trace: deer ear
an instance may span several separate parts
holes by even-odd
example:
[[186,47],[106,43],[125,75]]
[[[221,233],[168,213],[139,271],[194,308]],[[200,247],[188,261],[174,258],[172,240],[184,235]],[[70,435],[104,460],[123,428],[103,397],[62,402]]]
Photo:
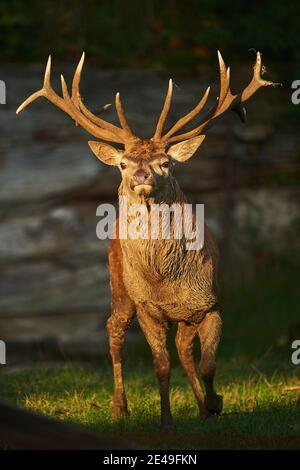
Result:
[[167,154],[175,160],[181,162],[183,162],[189,159],[194,154],[205,138],[205,135],[200,135],[198,136],[190,139],[179,143],[172,146],[168,149]]
[[118,166],[121,160],[123,153],[123,151],[117,149],[110,145],[95,141],[88,141],[88,144],[91,149],[98,159],[100,160],[104,163],[110,165]]

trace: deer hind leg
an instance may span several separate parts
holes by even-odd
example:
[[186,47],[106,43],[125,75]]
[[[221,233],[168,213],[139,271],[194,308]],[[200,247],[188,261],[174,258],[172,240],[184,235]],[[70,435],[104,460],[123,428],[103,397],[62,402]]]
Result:
[[112,406],[112,417],[115,419],[129,415],[123,381],[122,363],[123,355],[123,347],[126,330],[130,324],[135,314],[135,306],[128,295],[123,282],[122,267],[122,254],[119,240],[117,239],[111,242],[109,255],[110,281],[112,305],[111,314],[107,322],[107,329],[109,338],[110,354],[112,359],[114,379],[114,390]]
[[197,333],[198,325],[182,322],[178,323],[178,328],[175,341],[179,357],[182,365],[187,375],[196,398],[199,408],[201,418],[205,419],[209,416],[205,404],[205,399],[198,376],[194,360],[193,351],[193,341]]
[[158,321],[147,315],[147,312],[142,312],[138,309],[137,313],[140,326],[143,331],[152,352],[154,367],[159,384],[161,404],[161,428],[164,430],[170,430],[174,428],[170,405],[169,390],[170,368],[171,370],[169,354],[167,348],[167,331],[169,327],[168,323]]
[[200,371],[201,377],[205,386],[206,393],[205,400],[205,404],[208,411],[213,414],[220,414],[223,407],[223,397],[215,392],[214,387],[214,377],[216,369],[216,354],[221,334],[222,322],[221,316],[219,311],[215,311],[207,314],[198,327],[198,332],[201,344],[201,352]]

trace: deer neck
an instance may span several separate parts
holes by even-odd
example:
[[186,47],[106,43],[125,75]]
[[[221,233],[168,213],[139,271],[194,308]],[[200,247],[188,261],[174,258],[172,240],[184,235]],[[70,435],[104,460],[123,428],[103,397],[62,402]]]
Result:
[[[130,239],[130,237],[121,238],[121,244],[123,252],[127,265],[133,266],[135,270],[148,279],[155,281],[168,278],[175,280],[181,271],[179,268],[186,264],[191,255],[186,249],[185,240],[174,237],[174,220],[172,219],[170,226],[170,238],[164,238],[161,233],[156,239],[151,238],[149,229],[147,238],[143,239]],[[145,209],[149,215],[149,220],[151,220],[151,211],[152,205],[162,205],[167,204],[169,207],[176,204],[182,207],[187,202],[187,198],[181,190],[177,181],[174,178],[172,189],[165,194],[161,193],[155,196],[147,197],[128,195],[122,186],[118,189],[120,198],[126,197],[127,211],[131,205],[141,204]],[[127,219],[129,225],[132,221],[129,215]]]

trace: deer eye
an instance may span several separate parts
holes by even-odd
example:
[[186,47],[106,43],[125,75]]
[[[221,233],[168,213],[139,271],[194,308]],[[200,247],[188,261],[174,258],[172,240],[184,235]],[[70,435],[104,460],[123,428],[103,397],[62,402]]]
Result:
[[123,170],[127,168],[127,167],[126,163],[122,162],[120,164],[121,169]]
[[164,161],[166,162],[163,162],[161,166],[164,168],[168,168],[169,166],[169,161]]

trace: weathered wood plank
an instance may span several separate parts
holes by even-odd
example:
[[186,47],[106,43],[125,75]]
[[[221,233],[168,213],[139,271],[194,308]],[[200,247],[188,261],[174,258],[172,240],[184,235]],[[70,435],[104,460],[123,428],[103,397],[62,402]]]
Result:
[[63,257],[65,258],[40,261],[30,263],[26,262],[2,266],[0,289],[0,308],[1,316],[20,315],[41,315],[48,313],[100,310],[101,304],[101,299],[105,299],[105,306],[109,297],[108,282],[108,276],[106,264],[95,258],[91,260],[81,258]]
[[24,211],[15,215],[13,210],[11,214],[7,212],[3,215],[0,227],[0,264],[8,263],[25,260],[29,262],[40,259],[54,259],[62,261],[73,256],[81,256],[85,258],[106,259],[108,241],[98,240],[96,233],[96,227],[99,219],[96,215],[97,201],[93,200],[89,202],[66,205],[47,206],[45,204],[31,211]]

